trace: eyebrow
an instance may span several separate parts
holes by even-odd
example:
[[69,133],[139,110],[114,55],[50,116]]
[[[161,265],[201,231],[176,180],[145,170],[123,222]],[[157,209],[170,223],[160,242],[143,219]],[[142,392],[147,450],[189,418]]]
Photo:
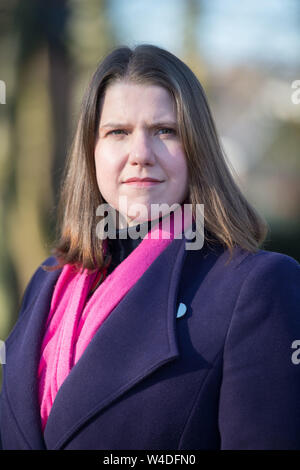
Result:
[[[167,127],[177,127],[177,123],[173,121],[157,121],[159,122],[155,122],[149,125],[143,126],[147,128]],[[106,128],[125,128],[132,127],[132,125],[124,123],[117,123],[110,122],[103,124],[100,128],[100,130]]]

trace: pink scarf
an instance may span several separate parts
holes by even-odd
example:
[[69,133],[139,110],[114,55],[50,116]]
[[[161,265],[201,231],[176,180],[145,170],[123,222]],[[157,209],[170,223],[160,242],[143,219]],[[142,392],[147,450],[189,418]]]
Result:
[[[42,427],[44,431],[53,402],[60,387],[73,367],[78,361],[93,337],[103,322],[159,255],[179,233],[183,233],[191,222],[186,211],[177,210],[151,229],[136,248],[114,270],[100,285],[88,300],[88,294],[96,279],[98,273],[88,274],[86,269],[81,272],[75,272],[73,265],[66,264],[63,268],[54,289],[49,313],[46,323],[46,331],[42,342],[41,353],[38,371],[38,390]],[[107,245],[105,239],[104,250]]]

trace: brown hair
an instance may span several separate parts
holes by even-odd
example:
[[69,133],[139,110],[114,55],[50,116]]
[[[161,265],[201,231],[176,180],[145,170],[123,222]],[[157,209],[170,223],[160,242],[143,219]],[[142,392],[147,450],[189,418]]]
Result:
[[[179,134],[186,154],[189,176],[189,200],[194,216],[196,204],[204,204],[204,222],[207,242],[217,241],[229,249],[230,256],[235,245],[254,253],[265,239],[267,232],[267,225],[245,198],[232,176],[226,161],[204,91],[198,79],[187,65],[168,51],[153,45],[143,44],[131,49],[126,46],[117,47],[101,61],[94,74],[83,98],[79,120],[73,143],[69,152],[61,187],[57,224],[58,235],[52,253],[59,259],[59,264],[49,270],[61,267],[67,262],[92,271],[103,267],[102,240],[96,237],[96,209],[98,205],[105,202],[101,195],[97,184],[94,157],[94,152],[98,131],[102,99],[108,86],[117,81],[125,80],[136,83],[158,85],[169,91],[175,100]],[[209,233],[213,235],[212,239],[207,238]]]

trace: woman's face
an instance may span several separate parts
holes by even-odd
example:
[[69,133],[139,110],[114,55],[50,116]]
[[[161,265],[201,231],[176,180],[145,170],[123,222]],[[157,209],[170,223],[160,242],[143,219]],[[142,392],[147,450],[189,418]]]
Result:
[[[95,149],[95,162],[98,187],[103,197],[110,206],[123,214],[128,225],[133,225],[151,219],[151,204],[166,204],[183,203],[188,193],[188,173],[185,154],[177,130],[176,110],[174,101],[168,91],[161,86],[143,85],[125,82],[111,84],[106,91],[102,104],[98,137]],[[125,182],[132,178],[153,178],[158,182]],[[133,205],[138,203],[143,205],[147,212],[147,218],[143,217],[145,213],[139,213]],[[170,212],[166,209],[162,214]]]

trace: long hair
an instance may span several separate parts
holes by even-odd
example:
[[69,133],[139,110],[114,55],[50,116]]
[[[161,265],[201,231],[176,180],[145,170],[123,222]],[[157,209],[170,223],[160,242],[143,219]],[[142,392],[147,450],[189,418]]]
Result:
[[[165,88],[172,96],[176,105],[178,131],[187,159],[189,186],[189,202],[192,206],[192,212],[195,217],[197,204],[204,204],[205,213],[204,218],[206,241],[212,243],[216,240],[229,250],[231,256],[234,246],[253,252],[257,251],[267,235],[267,224],[246,199],[235,181],[229,168],[217,133],[215,124],[203,89],[198,79],[187,65],[170,52],[153,45],[143,44],[131,49],[126,46],[117,47],[105,57],[98,66],[87,88],[81,106],[79,119],[74,139],[69,152],[61,185],[57,222],[57,235],[52,252],[60,263],[56,266],[48,269],[56,269],[68,263],[93,271],[102,268],[105,262],[102,249],[103,240],[96,237],[96,210],[99,205],[105,202],[97,185],[94,155],[101,110],[101,103],[107,88],[115,82],[126,81],[138,84],[155,85]],[[207,234],[212,234],[211,240]]]

